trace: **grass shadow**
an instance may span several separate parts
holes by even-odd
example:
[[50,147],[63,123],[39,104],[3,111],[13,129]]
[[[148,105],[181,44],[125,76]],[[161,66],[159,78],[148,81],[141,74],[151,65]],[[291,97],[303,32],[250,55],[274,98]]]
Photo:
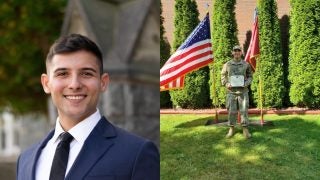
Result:
[[179,128],[188,128],[200,126],[204,126],[207,121],[213,118],[209,116],[207,117],[201,118],[188,121],[189,122],[182,123],[174,127]]
[[[188,121],[180,124],[174,127],[179,128],[188,128],[202,126],[206,126],[208,121],[213,121],[213,125],[214,123],[214,117],[210,116],[207,117],[199,118]],[[223,123],[227,121],[226,117],[222,117],[224,118],[219,118],[218,123]]]
[[237,133],[232,139],[226,139],[227,127],[215,126],[204,126],[204,124],[210,117],[196,118],[187,122],[185,121],[172,127],[173,131],[160,131],[161,147],[161,179],[258,179],[293,179],[317,179],[320,175],[320,130],[320,123],[315,121],[311,121],[295,116],[287,118],[289,116],[281,116],[274,120],[274,126],[263,127],[259,126],[249,127],[253,136],[250,140],[243,139],[240,128],[237,128]]

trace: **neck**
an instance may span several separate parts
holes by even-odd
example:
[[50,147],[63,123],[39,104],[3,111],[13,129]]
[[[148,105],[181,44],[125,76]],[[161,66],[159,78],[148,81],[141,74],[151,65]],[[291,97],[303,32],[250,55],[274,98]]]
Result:
[[93,114],[92,112],[92,114],[84,116],[75,117],[71,117],[62,115],[59,115],[59,121],[62,128],[66,131],[70,130],[72,128],[87,118],[91,115]]
[[77,121],[69,119],[67,120],[63,118],[60,118],[59,116],[59,122],[64,131],[66,131],[66,132],[70,130],[71,128],[75,126],[83,120]]
[[77,116],[77,115],[72,116],[64,114],[65,113],[59,113],[59,111],[58,110],[59,117],[59,121],[62,128],[66,131],[70,130],[72,128],[84,120],[98,111],[98,109],[94,109],[88,113]]

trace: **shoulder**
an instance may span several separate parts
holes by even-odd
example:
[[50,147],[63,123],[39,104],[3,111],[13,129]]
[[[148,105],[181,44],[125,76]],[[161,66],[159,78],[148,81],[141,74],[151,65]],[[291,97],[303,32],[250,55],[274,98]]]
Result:
[[103,119],[106,121],[104,121],[110,128],[105,129],[106,131],[110,131],[108,133],[111,131],[115,131],[114,132],[110,134],[113,134],[114,138],[115,145],[117,146],[126,148],[126,150],[134,151],[136,150],[138,151],[140,147],[145,145],[146,144],[150,144],[148,143],[154,144],[149,140],[137,135],[130,132],[109,122],[106,118]]
[[[22,176],[20,175],[25,175],[31,172],[32,166],[33,168],[33,163],[35,163],[36,158],[39,156],[40,150],[46,143],[48,138],[52,135],[52,132],[48,134],[48,136],[41,141],[32,145],[28,148],[22,152],[18,158],[17,163],[17,175]],[[18,178],[16,179],[22,179],[20,178],[22,177]]]
[[243,60],[241,61],[242,63],[243,64],[247,66],[249,66],[249,63],[247,61]]
[[247,61],[243,60],[242,61],[242,62],[247,70],[250,69],[251,71],[251,66]]
[[110,157],[112,157],[112,168],[115,174],[131,172],[131,179],[145,179],[145,177],[152,177],[149,179],[159,179],[159,173],[160,155],[157,147],[154,143],[149,140],[134,134],[117,126],[112,124],[105,119],[106,125],[110,128],[103,128],[107,131],[114,131],[112,136],[110,134],[109,138],[113,143],[108,152],[102,157],[99,166],[103,167],[110,166]]
[[53,135],[54,131],[53,130],[47,134],[44,138],[36,143],[35,143],[30,146],[20,154],[19,158],[22,160],[29,158],[30,158],[30,155],[34,155],[39,149],[39,148],[43,148],[46,144],[51,138]]
[[156,146],[150,140],[146,139],[121,128],[115,126],[115,128],[117,132],[117,143],[122,144],[120,145],[126,147],[130,149],[134,149],[138,151],[140,151],[141,148],[145,148],[153,145]]
[[160,156],[159,151],[155,144],[148,140],[128,132],[118,127],[117,129],[119,133],[118,137],[122,141],[117,145],[121,145],[121,147],[126,149],[127,153],[122,153],[123,156],[126,157],[126,161],[129,165],[129,159],[132,159],[132,174],[131,179],[146,179],[147,176],[150,179],[159,179],[160,175]]
[[33,152],[37,150],[37,149],[40,145],[40,142],[38,142],[34,144],[29,147],[21,153],[21,156],[26,155],[26,156],[33,153]]
[[228,61],[224,63],[223,67],[226,68],[230,66],[232,62],[232,60],[228,60]]
[[117,126],[115,126],[115,127],[117,134],[118,138],[122,140],[123,141],[129,141],[133,143],[139,143],[137,144],[143,143],[147,140],[143,138],[126,130],[121,128]]
[[19,164],[21,165],[25,163],[23,162],[29,162],[30,164],[30,158],[32,154],[36,153],[37,149],[38,146],[39,148],[39,143],[38,143],[36,144],[35,144],[31,146],[27,149],[22,152],[19,157]]
[[115,145],[114,143],[114,148],[119,150],[123,152],[123,154],[132,155],[137,157],[140,156],[150,155],[153,157],[157,157],[159,156],[159,152],[157,147],[153,142],[149,140],[139,136],[121,128],[114,125],[113,126],[117,135],[114,139]]
[[35,154],[37,150],[37,148],[39,145],[40,144],[35,144],[33,145],[21,153],[18,158],[17,163],[17,168],[19,175],[22,172],[24,172],[32,162],[33,153],[34,154]]
[[224,64],[227,65],[231,65],[233,61],[234,60],[229,60]]
[[126,148],[127,151],[129,151],[135,155],[138,161],[139,161],[139,158],[144,157],[154,158],[159,157],[159,153],[158,149],[155,144],[151,141],[147,139],[141,137],[131,133],[127,131],[117,127],[119,133],[117,138],[119,147],[123,147]]

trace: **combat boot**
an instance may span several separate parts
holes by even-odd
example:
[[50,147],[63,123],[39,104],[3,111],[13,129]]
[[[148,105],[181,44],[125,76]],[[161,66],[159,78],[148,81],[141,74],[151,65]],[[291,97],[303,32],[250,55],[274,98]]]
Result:
[[227,133],[226,138],[228,138],[232,137],[235,133],[234,127],[230,127],[228,134]]
[[251,133],[250,135],[249,131],[247,127],[243,127],[243,134],[246,139],[252,138],[251,137]]

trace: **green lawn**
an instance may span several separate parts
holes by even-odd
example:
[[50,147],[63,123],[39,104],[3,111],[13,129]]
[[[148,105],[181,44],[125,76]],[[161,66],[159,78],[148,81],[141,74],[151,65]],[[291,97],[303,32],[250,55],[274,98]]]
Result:
[[[265,116],[265,119],[273,122],[274,126],[251,126],[250,130],[253,136],[251,139],[247,140],[243,137],[240,127],[236,128],[237,134],[230,139],[224,138],[229,127],[212,125],[208,126],[203,126],[208,120],[214,117],[207,115],[161,115],[160,118],[161,180],[170,179],[170,180],[185,179],[213,179],[240,180],[261,179],[272,180],[316,179],[320,179],[320,115],[271,115]],[[251,116],[249,120],[257,120],[260,118]]]

